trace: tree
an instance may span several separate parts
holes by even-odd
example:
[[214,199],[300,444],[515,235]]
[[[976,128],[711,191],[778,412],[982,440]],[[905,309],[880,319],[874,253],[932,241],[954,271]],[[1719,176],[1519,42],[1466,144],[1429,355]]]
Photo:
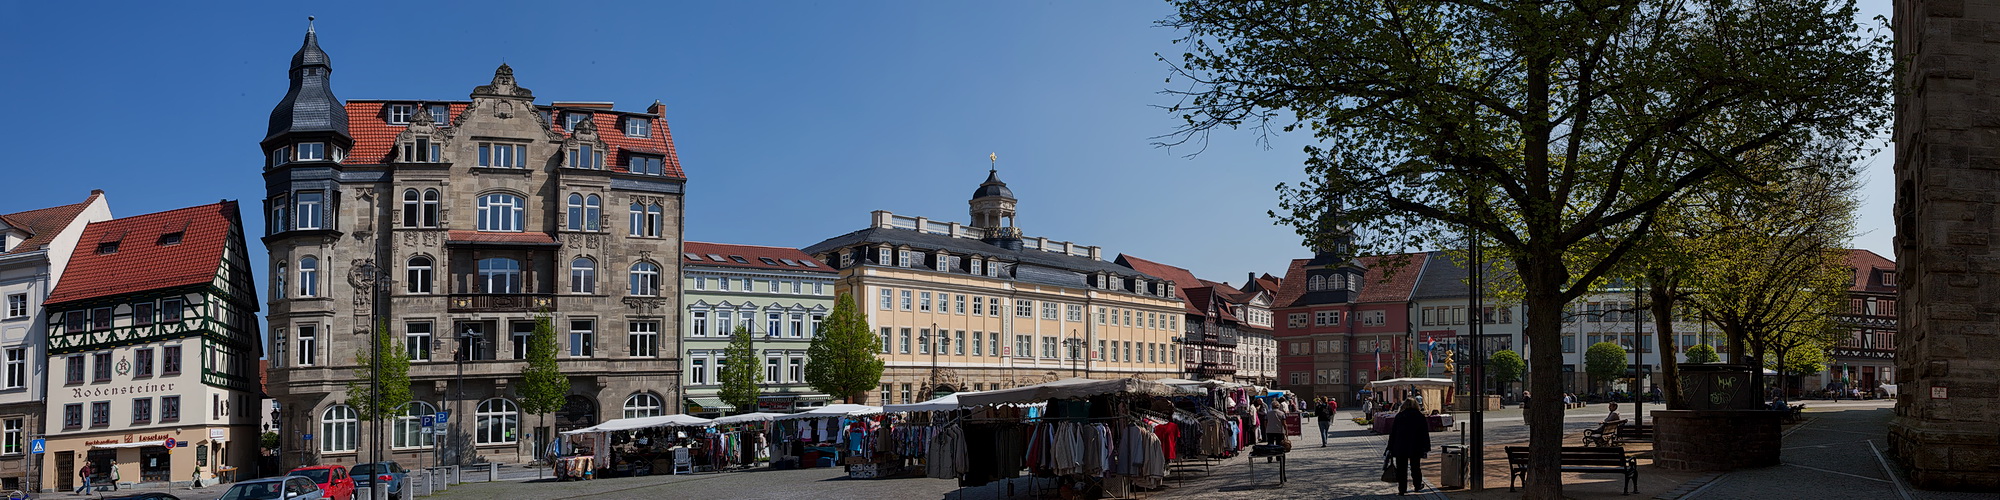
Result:
[[763,374],[760,370],[752,334],[746,325],[739,325],[731,336],[731,340],[725,350],[725,364],[719,375],[721,386],[718,395],[720,400],[737,408],[739,413],[747,413],[755,410],[761,390],[759,386],[763,381]]
[[[380,319],[375,323],[373,345],[382,347],[379,351],[369,347],[356,351],[355,381],[349,382],[346,388],[347,404],[357,412],[360,419],[372,421],[379,425],[382,418],[392,417],[412,399],[411,385],[408,372],[410,364],[402,343],[393,338],[387,327],[387,319]],[[379,379],[379,407],[372,395],[370,380],[371,367],[378,362],[380,366]],[[371,352],[376,359],[370,358]]]
[[560,370],[557,361],[559,349],[550,315],[544,311],[535,316],[535,325],[528,339],[527,364],[522,370],[523,382],[519,390],[520,397],[519,406],[524,413],[541,416],[543,422],[547,423],[547,415],[562,408],[570,388],[569,380]]
[[1720,358],[1714,348],[1706,344],[1697,344],[1686,349],[1686,353],[1687,363],[1720,363]]
[[1405,358],[1405,362],[1403,368],[1403,375],[1407,377],[1423,377],[1428,375],[1429,367],[1426,362],[1426,357],[1416,349],[1409,349]]
[[1191,84],[1168,92],[1183,100],[1169,107],[1185,124],[1161,142],[1173,146],[1206,139],[1215,128],[1252,127],[1265,132],[1308,130],[1319,143],[1305,148],[1307,180],[1282,187],[1275,217],[1322,249],[1350,227],[1368,227],[1371,238],[1356,248],[1423,248],[1462,229],[1479,235],[1522,281],[1533,403],[1527,413],[1531,449],[1526,498],[1562,498],[1557,448],[1561,446],[1560,315],[1564,305],[1590,291],[1652,230],[1660,208],[1722,176],[1759,184],[1785,171],[1740,159],[1748,151],[1820,141],[1853,145],[1881,130],[1888,112],[1888,40],[1880,33],[1859,34],[1852,0],[1674,2],[1662,0],[1543,2],[1324,0],[1172,0],[1178,12],[1161,24],[1182,30],[1187,47],[1172,75]]
[[1506,384],[1518,381],[1525,371],[1525,362],[1517,352],[1510,350],[1500,350],[1492,354],[1486,368],[1496,384],[1502,387]]
[[1624,348],[1615,343],[1609,342],[1600,342],[1590,346],[1585,353],[1586,372],[1593,382],[1612,380],[1623,376],[1627,368],[1628,353]]
[[806,380],[815,390],[842,398],[851,403],[858,403],[870,391],[879,386],[885,363],[876,356],[882,347],[878,339],[869,329],[865,312],[860,311],[850,294],[841,293],[834,308],[812,340],[809,347],[805,371]]

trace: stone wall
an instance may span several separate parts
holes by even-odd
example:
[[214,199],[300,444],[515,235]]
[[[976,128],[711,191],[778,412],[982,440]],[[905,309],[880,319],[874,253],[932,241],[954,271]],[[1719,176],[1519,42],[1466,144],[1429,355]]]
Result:
[[1899,311],[1903,329],[1896,339],[1899,397],[1890,429],[1890,448],[1918,488],[2000,492],[2000,413],[2000,309],[1992,299],[2000,294],[2000,246],[1994,235],[2000,228],[2000,147],[2000,59],[2000,0],[1912,0],[1895,2],[1894,24],[1898,60],[1906,65],[1898,76],[1896,142],[1896,255],[1901,273]]
[[1656,410],[1651,413],[1655,430],[1655,463],[1665,469],[1687,471],[1726,471],[1779,465],[1782,445],[1781,421],[1785,413],[1765,410]]

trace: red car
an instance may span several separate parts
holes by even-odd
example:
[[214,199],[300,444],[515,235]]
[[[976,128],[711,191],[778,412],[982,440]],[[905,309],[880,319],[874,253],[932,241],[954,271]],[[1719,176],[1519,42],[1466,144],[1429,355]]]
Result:
[[319,465],[296,468],[291,471],[287,475],[306,477],[316,484],[324,494],[324,498],[332,500],[353,500],[356,488],[355,482],[344,467],[336,465]]

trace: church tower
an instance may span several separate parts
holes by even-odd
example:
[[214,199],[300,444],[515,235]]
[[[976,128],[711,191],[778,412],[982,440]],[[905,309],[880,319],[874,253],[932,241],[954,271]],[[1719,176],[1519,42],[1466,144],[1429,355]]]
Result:
[[997,178],[997,169],[989,170],[989,176],[978,188],[969,203],[972,226],[982,229],[986,233],[982,241],[1006,248],[1017,250],[1022,248],[1022,231],[1015,226],[1017,200],[1006,184]]

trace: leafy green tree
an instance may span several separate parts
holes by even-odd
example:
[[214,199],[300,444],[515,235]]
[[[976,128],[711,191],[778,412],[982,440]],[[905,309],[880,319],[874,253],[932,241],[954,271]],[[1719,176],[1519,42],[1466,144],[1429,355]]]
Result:
[[721,385],[718,395],[719,399],[737,408],[739,413],[754,412],[761,392],[760,385],[763,381],[763,374],[760,370],[752,334],[746,325],[739,325],[731,336],[731,340],[725,350],[725,365],[718,377]]
[[879,386],[885,363],[876,356],[882,347],[877,337],[869,330],[866,314],[857,307],[851,295],[843,293],[838,298],[834,308],[812,340],[809,348],[805,371],[806,380],[817,391],[840,397],[850,403],[860,403],[869,392]]
[[560,370],[557,360],[559,348],[550,315],[544,310],[535,317],[535,325],[528,339],[527,364],[522,370],[523,382],[519,390],[521,410],[526,413],[540,416],[543,422],[547,423],[547,415],[560,409],[563,405],[570,388],[569,380]]
[[[388,329],[386,319],[380,319],[375,323],[373,346],[380,346],[379,350],[366,346],[356,351],[355,380],[348,383],[346,389],[347,405],[356,410],[360,419],[374,421],[379,425],[380,419],[391,417],[412,399],[408,355],[402,343],[397,340]],[[370,372],[374,363],[379,363],[379,406],[372,396]]]
[[1525,371],[1525,362],[1519,354],[1512,350],[1501,350],[1493,353],[1486,367],[1488,373],[1493,379],[1497,386],[1501,386],[1518,381]]
[[1586,374],[1595,382],[1612,380],[1620,377],[1625,373],[1629,356],[1627,351],[1617,344],[1609,342],[1600,342],[1590,346],[1585,353]]
[[[1171,145],[1203,140],[1218,127],[1310,132],[1319,143],[1305,148],[1307,180],[1282,188],[1277,218],[1320,248],[1336,248],[1330,238],[1350,227],[1368,228],[1362,247],[1431,248],[1468,230],[1493,246],[1486,254],[1509,263],[1521,281],[1534,401],[1527,413],[1532,453],[1526,498],[1563,498],[1557,450],[1561,445],[1560,315],[1564,305],[1594,290],[1654,228],[1661,208],[1721,177],[1756,185],[1794,170],[1741,160],[1747,152],[1819,142],[1853,145],[1880,132],[1888,115],[1890,60],[1886,35],[1859,31],[1852,0],[1549,2],[1318,0],[1170,0],[1178,11],[1160,24],[1183,31],[1186,50],[1173,69],[1178,102],[1168,108],[1186,124],[1163,142]],[[1808,166],[1828,170],[1851,162]],[[1847,160],[1861,155],[1849,146]]]
[[1687,348],[1685,353],[1687,358],[1686,363],[1719,363],[1721,360],[1714,348],[1706,344],[1697,344]]

